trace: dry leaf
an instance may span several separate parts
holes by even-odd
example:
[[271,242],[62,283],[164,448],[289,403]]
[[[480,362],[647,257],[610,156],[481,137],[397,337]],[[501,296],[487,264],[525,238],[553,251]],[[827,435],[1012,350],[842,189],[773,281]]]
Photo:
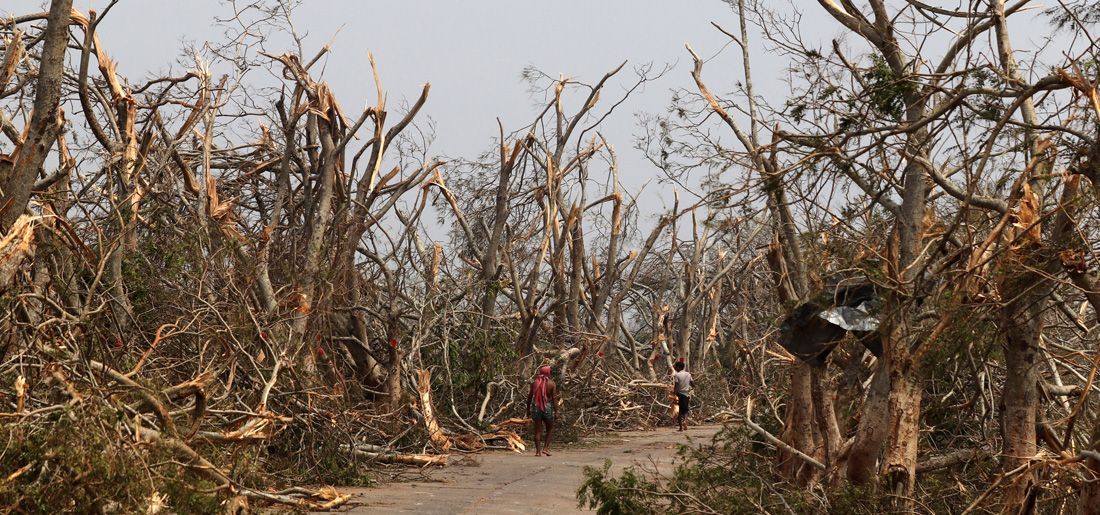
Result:
[[311,306],[308,297],[303,293],[300,292],[297,294],[298,298],[298,307],[296,308],[299,313],[305,315],[309,314],[311,311]]
[[1040,217],[1038,201],[1034,193],[1029,184],[1025,182],[1022,187],[1022,193],[1015,219],[1013,226],[1025,232],[1020,235],[1020,240],[1017,246],[1030,245],[1038,245],[1041,241],[1041,226],[1038,222]]
[[1087,264],[1085,260],[1085,256],[1083,252],[1076,250],[1067,250],[1059,252],[1058,256],[1064,269],[1068,272],[1079,274],[1087,272]]

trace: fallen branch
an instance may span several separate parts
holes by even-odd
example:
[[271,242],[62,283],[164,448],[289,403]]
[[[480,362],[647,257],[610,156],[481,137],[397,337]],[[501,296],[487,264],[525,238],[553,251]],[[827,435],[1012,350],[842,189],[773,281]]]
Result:
[[486,414],[487,408],[492,396],[494,387],[498,386],[500,384],[497,382],[489,382],[486,387],[486,393],[484,398],[481,404],[478,416],[478,422],[481,423],[483,422]]
[[323,499],[324,502],[316,502],[311,500],[283,494],[258,491],[234,483],[228,476],[212,463],[203,457],[183,441],[147,427],[131,425],[136,434],[141,440],[158,443],[171,450],[188,458],[188,467],[212,480],[221,486],[248,498],[293,506],[303,509],[313,510],[332,509],[345,503],[350,499],[350,495],[340,495],[329,486],[319,491],[309,495],[313,498]]
[[773,435],[752,421],[752,401],[751,397],[746,400],[746,408],[744,420],[746,426],[762,436],[769,442],[777,447],[798,457],[807,463],[821,470],[826,470],[825,465],[808,455],[789,445]]
[[448,454],[442,454],[435,455],[425,454],[411,454],[399,453],[387,448],[379,446],[366,444],[357,444],[355,447],[343,446],[343,449],[357,456],[363,457],[381,463],[398,464],[422,466],[445,466],[448,460]]

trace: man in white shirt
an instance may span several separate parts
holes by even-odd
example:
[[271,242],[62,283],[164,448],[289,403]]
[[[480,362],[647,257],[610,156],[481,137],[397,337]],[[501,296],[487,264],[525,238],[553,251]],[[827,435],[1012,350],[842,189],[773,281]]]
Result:
[[674,364],[675,373],[673,375],[673,387],[678,401],[679,411],[677,418],[680,432],[686,430],[687,424],[687,419],[690,409],[690,397],[692,382],[692,378],[690,373],[685,370],[685,364],[681,361]]

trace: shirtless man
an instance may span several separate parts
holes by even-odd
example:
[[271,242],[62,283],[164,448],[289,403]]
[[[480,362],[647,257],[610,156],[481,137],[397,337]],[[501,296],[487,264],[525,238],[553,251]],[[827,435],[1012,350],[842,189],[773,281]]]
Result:
[[[554,407],[556,403],[556,383],[550,378],[551,366],[542,366],[531,386],[527,403],[527,411],[534,423],[534,438],[536,449],[536,456],[550,456],[550,445],[554,414]],[[540,442],[540,431],[545,427],[545,436]]]

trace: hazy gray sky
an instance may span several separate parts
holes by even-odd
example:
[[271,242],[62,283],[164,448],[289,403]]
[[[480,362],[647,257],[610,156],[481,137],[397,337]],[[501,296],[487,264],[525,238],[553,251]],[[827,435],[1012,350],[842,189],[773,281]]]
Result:
[[[631,146],[638,131],[635,113],[664,111],[675,88],[691,86],[690,59],[683,46],[688,41],[704,57],[712,56],[730,42],[710,25],[711,20],[735,29],[736,17],[722,0],[562,0],[551,2],[488,0],[307,0],[297,12],[294,21],[300,33],[308,33],[306,53],[313,53],[332,38],[334,44],[323,73],[347,111],[356,111],[375,95],[366,58],[368,50],[376,57],[391,110],[404,98],[414,99],[425,81],[433,86],[424,112],[436,122],[437,140],[432,149],[443,155],[472,157],[486,148],[497,131],[495,118],[501,117],[506,129],[516,129],[528,123],[537,109],[519,73],[530,65],[554,76],[561,73],[591,82],[625,59],[631,64],[676,64],[668,75],[639,92],[608,121],[604,133],[620,154],[623,182],[633,190],[658,174]],[[151,72],[163,72],[175,62],[184,41],[220,40],[223,35],[212,19],[232,12],[222,0],[122,0],[99,27],[106,50],[117,59],[121,73],[137,82]],[[754,73],[759,93],[780,104],[785,96],[782,60],[765,56],[757,38]],[[807,41],[824,44],[842,32],[838,24],[824,15],[814,0],[793,0],[793,4],[809,12],[801,25]],[[728,50],[707,65],[706,74],[711,89],[728,92],[741,75],[736,53]],[[1,0],[0,15],[40,10],[42,0]],[[1028,37],[1049,32],[1049,26],[1026,13],[1015,24],[1043,23],[1042,32],[1015,31],[1018,49],[1029,47]],[[604,97],[605,101],[628,84],[633,75],[628,69]],[[75,0],[76,9],[105,7],[107,0]],[[672,198],[666,193],[651,196],[656,204]],[[643,211],[651,214],[661,208],[653,204]],[[934,2],[955,7],[956,1]]]
[[[605,133],[621,155],[624,182],[636,187],[657,173],[632,150],[638,111],[661,112],[670,100],[670,89],[690,84],[689,57],[683,47],[686,41],[705,54],[711,54],[729,41],[707,23],[712,20],[731,20],[729,6],[718,0],[565,0],[553,2],[486,0],[411,0],[389,1],[357,0],[308,0],[296,11],[295,22],[299,32],[309,33],[307,53],[314,52],[331,39],[335,40],[324,74],[347,111],[356,111],[375,95],[366,56],[369,50],[376,58],[391,110],[404,98],[414,99],[425,81],[433,86],[424,112],[436,122],[437,140],[433,147],[438,153],[471,157],[488,147],[497,132],[496,117],[510,130],[529,123],[535,111],[534,103],[519,73],[529,65],[555,76],[561,73],[591,82],[624,60],[630,61],[619,82],[608,90],[605,101],[623,89],[634,76],[629,65],[677,63],[675,70],[640,92],[608,121]],[[180,53],[182,41],[218,40],[222,35],[211,19],[232,12],[221,0],[121,0],[100,26],[100,36],[108,52],[119,62],[119,72],[136,82],[151,72],[165,71]],[[41,9],[42,0],[5,0],[0,3],[0,14],[28,12]],[[106,0],[75,0],[74,6],[82,11],[107,5]],[[715,65],[708,75],[731,77]]]

